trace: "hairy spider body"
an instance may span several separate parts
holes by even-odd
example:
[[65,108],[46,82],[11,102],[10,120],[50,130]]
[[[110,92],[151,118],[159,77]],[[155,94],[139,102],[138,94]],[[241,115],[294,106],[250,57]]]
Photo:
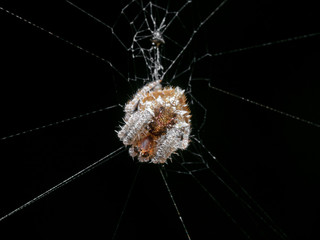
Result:
[[127,103],[124,110],[125,112],[124,124],[118,134],[118,136],[125,145],[130,145],[129,154],[133,157],[137,157],[140,162],[166,163],[170,156],[179,149],[186,149],[189,143],[189,137],[191,129],[190,112],[183,90],[178,87],[169,87],[163,88],[161,85],[161,80],[157,80],[146,85],[136,93],[132,100]]

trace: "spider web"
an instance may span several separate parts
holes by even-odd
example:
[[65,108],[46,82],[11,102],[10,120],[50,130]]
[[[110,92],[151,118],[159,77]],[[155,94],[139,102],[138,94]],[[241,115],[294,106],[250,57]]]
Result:
[[[121,147],[114,130],[123,115],[121,107],[136,90],[152,79],[158,78],[153,72],[155,60],[150,43],[151,30],[165,19],[164,38],[166,43],[160,48],[164,82],[186,89],[192,113],[193,138],[190,148],[174,157],[174,162],[166,166],[165,177],[191,239],[214,237],[221,240],[229,237],[261,239],[282,238],[277,231],[279,225],[291,238],[314,237],[318,205],[315,190],[319,183],[317,158],[319,106],[317,75],[318,37],[313,37],[317,32],[317,12],[310,6],[300,6],[275,3],[229,2],[208,20],[221,1],[192,3],[187,1],[162,3],[133,1],[110,7],[100,2],[77,3],[87,14],[67,3],[26,3],[22,5],[10,1],[1,6],[44,28],[42,30],[8,14],[1,14],[3,31],[3,76],[10,76],[4,83],[3,103],[2,180],[1,214],[4,215],[53,186]],[[63,233],[71,237],[86,235],[111,237],[118,226],[116,238],[187,238],[158,168],[152,165],[144,165],[136,176],[138,166],[124,152],[56,192],[1,222],[2,228],[23,230],[25,236],[52,239]],[[241,191],[243,186],[268,214],[261,212],[255,203]],[[269,111],[265,106],[271,106],[279,112]],[[268,220],[268,215],[272,216],[274,223]],[[88,13],[104,23],[94,20]],[[189,175],[185,167],[194,172]],[[218,163],[210,152],[218,158]],[[234,182],[237,178],[240,185]]]

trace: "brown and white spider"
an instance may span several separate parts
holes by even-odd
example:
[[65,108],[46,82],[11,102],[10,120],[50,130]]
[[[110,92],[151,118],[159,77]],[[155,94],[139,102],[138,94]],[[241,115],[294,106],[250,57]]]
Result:
[[185,96],[184,91],[178,87],[167,87],[163,88],[161,84],[161,80],[157,80],[147,84],[136,93],[133,98],[126,104],[124,110],[125,114],[124,123],[117,135],[125,145],[131,145],[129,152],[130,156],[137,157],[140,162],[149,162],[159,164],[166,163],[168,158],[179,149],[186,149],[189,143],[189,137],[191,129],[190,112]]

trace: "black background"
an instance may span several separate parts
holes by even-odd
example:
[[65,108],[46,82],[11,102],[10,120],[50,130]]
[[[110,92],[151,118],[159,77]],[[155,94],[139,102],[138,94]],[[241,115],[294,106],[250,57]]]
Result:
[[[319,123],[319,36],[240,52],[207,58],[192,65],[192,81],[188,81],[191,71],[171,82],[186,89],[193,117],[193,138],[188,151],[181,153],[185,161],[200,160],[191,153],[199,153],[225,182],[232,182],[230,175],[224,173],[195,139],[201,139],[205,145],[274,220],[275,225],[283,229],[290,239],[314,239],[320,236],[316,230],[319,223],[319,128],[267,110],[213,90],[208,84],[208,78],[211,85],[308,120]],[[37,127],[105,107],[116,106],[111,109],[41,130],[1,141],[1,205],[0,212],[2,216],[92,163],[122,146],[115,133],[122,121],[122,105],[144,84],[140,81],[127,81],[106,63],[7,13],[0,11],[1,42],[1,137]],[[124,151],[96,169],[30,206],[0,222],[1,232],[10,231],[11,239],[17,235],[38,239],[75,238],[81,236],[97,239],[111,239],[139,165]],[[318,32],[319,12],[312,1],[295,2],[289,1],[230,1],[194,36],[192,44],[187,48],[180,64],[174,67],[178,73],[189,66],[193,58],[273,41]],[[195,174],[238,223],[234,224],[190,176],[168,171],[167,180],[192,239],[227,239],[231,238],[246,239],[239,226],[254,239],[280,239],[267,225],[252,216],[210,171],[199,172]],[[94,21],[63,1],[37,2],[2,1],[0,6],[108,60],[126,77],[133,77],[145,69],[133,69],[130,56],[106,27]],[[187,239],[159,172],[158,166],[145,164],[141,167],[118,231],[117,239]],[[221,1],[195,1],[184,10],[166,34],[183,45],[196,27]],[[91,1],[87,4],[76,2],[83,8],[109,25],[116,23],[115,30],[122,42],[128,44],[132,38],[131,30],[123,15],[117,19],[125,3]],[[167,42],[163,51],[167,56],[182,49]],[[175,10],[183,3],[157,3]],[[131,19],[135,14],[133,6],[126,14]],[[174,74],[173,69],[163,82],[168,83]],[[179,164],[173,163],[165,167],[169,170]],[[183,158],[176,156],[174,160],[178,162]],[[204,119],[206,124],[198,132]],[[188,30],[178,29],[183,24]],[[238,191],[238,186],[231,184]]]

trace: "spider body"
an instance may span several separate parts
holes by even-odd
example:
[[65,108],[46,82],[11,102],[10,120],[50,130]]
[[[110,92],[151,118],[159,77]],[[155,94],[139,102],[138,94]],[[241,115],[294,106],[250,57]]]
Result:
[[157,30],[158,31],[154,31],[152,35],[154,36],[151,38],[151,42],[157,47],[158,47],[162,44],[165,44],[165,42],[163,38],[161,33]]
[[140,162],[166,163],[170,156],[179,149],[186,149],[189,143],[189,137],[191,129],[190,124],[191,117],[189,108],[186,102],[186,98],[183,91],[178,87],[175,88],[171,87],[163,88],[161,85],[161,80],[151,82],[138,91],[133,98],[125,105],[125,123],[118,132],[118,136],[125,145],[130,145],[129,154],[133,157],[137,157]]

